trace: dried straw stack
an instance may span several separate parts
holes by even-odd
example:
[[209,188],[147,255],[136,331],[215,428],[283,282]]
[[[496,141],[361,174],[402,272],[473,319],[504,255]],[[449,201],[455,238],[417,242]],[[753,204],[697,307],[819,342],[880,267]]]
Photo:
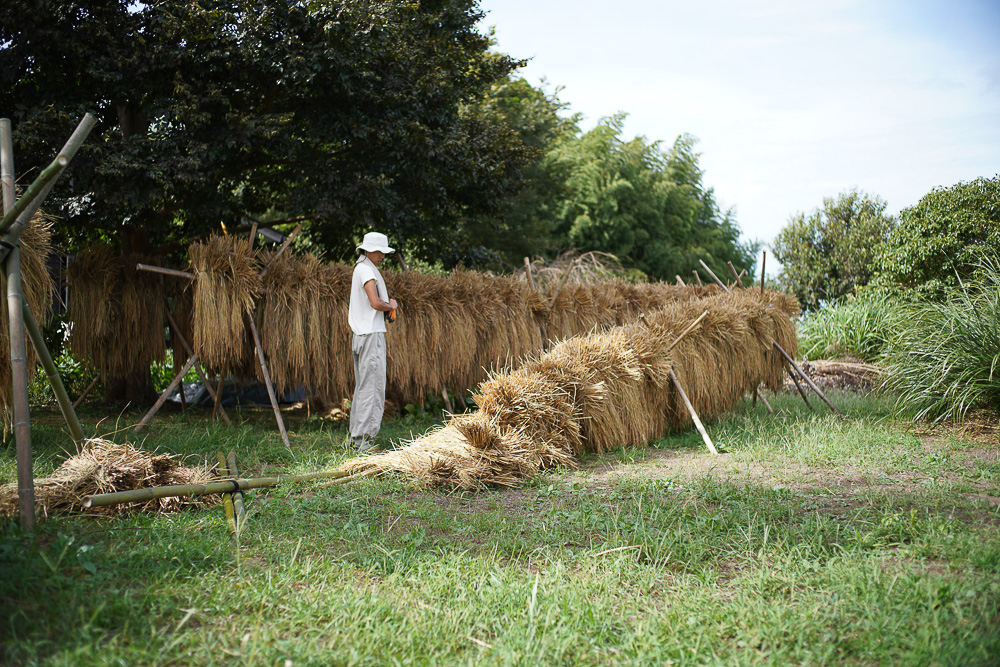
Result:
[[[188,484],[200,484],[212,481],[212,470],[209,466],[181,467],[173,455],[167,454],[152,455],[129,444],[119,444],[98,438],[85,440],[78,453],[69,458],[49,477],[34,481],[36,511],[47,517],[51,512],[82,509],[82,498],[87,495],[169,485]],[[203,496],[196,499],[183,497],[156,499],[146,502],[93,508],[87,511],[93,514],[114,514],[131,510],[163,512],[173,512],[189,505],[212,505],[221,502],[221,496]],[[15,515],[19,512],[17,484],[0,486],[0,515]]]
[[[635,322],[600,333],[569,339],[513,372],[495,375],[482,385],[476,413],[452,419],[443,429],[418,439],[398,451],[347,461],[341,469],[359,475],[399,472],[426,483],[462,488],[490,485],[510,486],[542,469],[556,465],[573,465],[576,456],[585,451],[601,452],[616,446],[643,447],[669,425],[680,428],[691,420],[669,377],[674,371],[701,416],[709,418],[731,408],[741,396],[763,382],[775,389],[780,387],[782,366],[771,346],[775,340],[792,355],[797,347],[792,319],[798,306],[783,294],[740,290],[690,301],[674,303]],[[666,352],[682,331],[707,309],[708,314],[673,350]]]
[[[52,218],[40,212],[35,212],[27,228],[22,233],[19,241],[22,287],[23,295],[40,326],[47,320],[53,295],[54,289],[46,264],[46,260],[51,251],[51,240]],[[12,416],[12,380],[10,350],[10,328],[7,305],[0,308],[0,408],[4,435],[10,427]],[[33,345],[26,341],[26,363],[30,380],[35,371],[37,357]],[[0,270],[0,288],[5,299],[7,292],[6,273]]]
[[245,316],[253,311],[254,305],[262,290],[257,251],[251,249],[251,243],[249,238],[228,235],[210,237],[207,241],[192,244],[188,249],[195,280],[193,295],[193,349],[212,373],[245,375],[254,360],[254,350],[252,338],[246,330]]
[[117,256],[107,245],[98,244],[81,251],[67,269],[69,288],[68,319],[72,325],[69,342],[71,353],[82,359],[88,359],[107,377],[127,377],[147,370],[152,361],[163,360],[166,348],[163,283],[156,276],[135,270],[137,263],[149,261],[140,255]]

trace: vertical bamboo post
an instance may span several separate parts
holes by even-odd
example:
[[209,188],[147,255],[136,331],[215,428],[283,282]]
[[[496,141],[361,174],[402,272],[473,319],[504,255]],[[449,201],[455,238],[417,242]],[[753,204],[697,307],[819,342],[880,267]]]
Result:
[[780,345],[776,341],[772,343],[785,359],[799,374],[820,398],[839,416],[844,416],[825,395],[820,389],[801,369]]
[[265,383],[282,439],[287,449],[291,451],[290,443],[280,411],[275,393],[264,355],[262,345],[256,327],[250,314],[245,312],[245,318],[252,334],[260,365]]
[[215,391],[212,414],[212,419],[214,420],[219,411],[221,404],[223,381],[220,375],[217,374],[215,384]]
[[[244,528],[246,517],[243,493],[241,490],[236,490],[232,495],[236,518],[236,525],[238,532]],[[230,451],[226,460],[228,472],[235,479],[239,479],[239,472],[236,458],[235,451]]]
[[669,374],[674,385],[682,399],[695,425],[711,453],[715,455],[719,454],[700,419],[672,368],[671,367]]
[[763,295],[765,288],[765,275],[766,255],[766,251],[762,251],[762,259],[761,272],[760,287],[761,295]]
[[67,425],[74,441],[78,444],[83,443],[85,436],[82,427],[57,368],[45,343],[43,335],[26,301],[22,301],[23,316],[25,326],[39,360],[45,371]]
[[[223,507],[227,522],[231,532],[236,533],[237,529],[236,518],[232,492],[222,492]],[[227,468],[227,463],[221,451],[217,451],[218,473],[221,478],[225,478],[236,477],[234,473]]]
[[[15,245],[6,259],[5,268],[7,283],[7,304],[9,323],[10,362],[11,366],[14,432],[16,443],[16,461],[20,526],[26,532],[32,531],[35,523],[34,486],[30,431],[30,411],[29,407],[25,336],[23,320],[21,272],[19,250]],[[11,125],[9,119],[1,119],[0,124],[0,181],[3,187],[4,213],[11,211],[15,205],[13,150]]]
[[533,278],[530,260],[528,257],[524,257],[524,262],[526,273],[530,287],[534,290],[537,291]]

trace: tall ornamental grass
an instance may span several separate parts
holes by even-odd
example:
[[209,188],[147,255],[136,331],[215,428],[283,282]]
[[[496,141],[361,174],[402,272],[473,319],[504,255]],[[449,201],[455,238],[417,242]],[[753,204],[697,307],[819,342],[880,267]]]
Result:
[[960,421],[970,409],[1000,409],[1000,260],[984,261],[975,283],[968,283],[950,292],[943,301],[924,301],[898,308],[892,326],[896,330],[887,355],[888,387],[899,392],[899,406],[903,412],[914,411],[914,418],[939,420],[949,416]]
[[850,356],[866,361],[875,361],[883,355],[890,337],[893,303],[886,295],[871,294],[841,300],[805,315],[798,321],[797,330],[800,349],[805,359],[826,359]]

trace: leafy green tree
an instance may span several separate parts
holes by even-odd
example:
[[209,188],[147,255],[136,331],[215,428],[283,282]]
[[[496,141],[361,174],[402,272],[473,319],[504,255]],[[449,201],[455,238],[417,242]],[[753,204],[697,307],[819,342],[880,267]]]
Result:
[[493,83],[504,81],[519,62],[488,51],[490,40],[475,28],[481,15],[474,0],[334,0],[168,0],[138,4],[126,0],[10,0],[0,4],[0,109],[13,119],[19,168],[46,163],[85,111],[94,111],[100,122],[54,195],[66,220],[60,241],[69,246],[96,236],[115,236],[132,227],[158,248],[266,212],[273,219],[307,219],[310,237],[336,255],[373,225],[420,252],[433,253],[452,243],[450,221],[459,215],[491,210],[521,186],[530,154],[495,116],[476,112],[475,104]]
[[689,275],[691,271],[700,268],[697,260],[702,259],[720,276],[729,275],[727,260],[752,271],[756,247],[739,243],[739,231],[730,212],[722,212],[715,201],[713,191],[704,187],[692,136],[680,136],[669,152],[664,153],[658,142],[648,143],[641,136],[625,142],[621,137],[625,115],[619,114],[603,121],[589,132],[562,142],[552,150],[551,161],[567,173],[564,198],[560,205],[556,230],[566,244],[582,251],[597,250],[614,254],[630,267],[635,268],[654,278],[671,279],[677,274]]
[[899,221],[876,256],[876,285],[885,288],[900,286],[927,294],[941,293],[944,287],[953,286],[974,276],[983,260],[1000,255],[1000,175],[933,189],[914,206],[901,210]]
[[782,264],[781,284],[789,291],[794,294],[805,309],[815,309],[822,302],[829,302],[853,293],[872,279],[874,258],[878,248],[886,239],[896,223],[893,217],[885,213],[887,203],[880,198],[854,189],[842,193],[835,198],[824,198],[822,207],[809,214],[799,213],[790,218],[788,225],[779,232],[772,245],[776,257]]

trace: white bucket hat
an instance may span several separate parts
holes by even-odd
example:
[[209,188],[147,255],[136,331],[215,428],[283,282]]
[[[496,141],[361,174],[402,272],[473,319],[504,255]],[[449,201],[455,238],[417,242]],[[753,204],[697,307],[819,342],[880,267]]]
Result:
[[386,235],[375,232],[370,232],[365,234],[363,241],[357,248],[358,252],[363,250],[368,252],[379,251],[387,254],[394,252],[394,249],[388,245],[388,240]]

